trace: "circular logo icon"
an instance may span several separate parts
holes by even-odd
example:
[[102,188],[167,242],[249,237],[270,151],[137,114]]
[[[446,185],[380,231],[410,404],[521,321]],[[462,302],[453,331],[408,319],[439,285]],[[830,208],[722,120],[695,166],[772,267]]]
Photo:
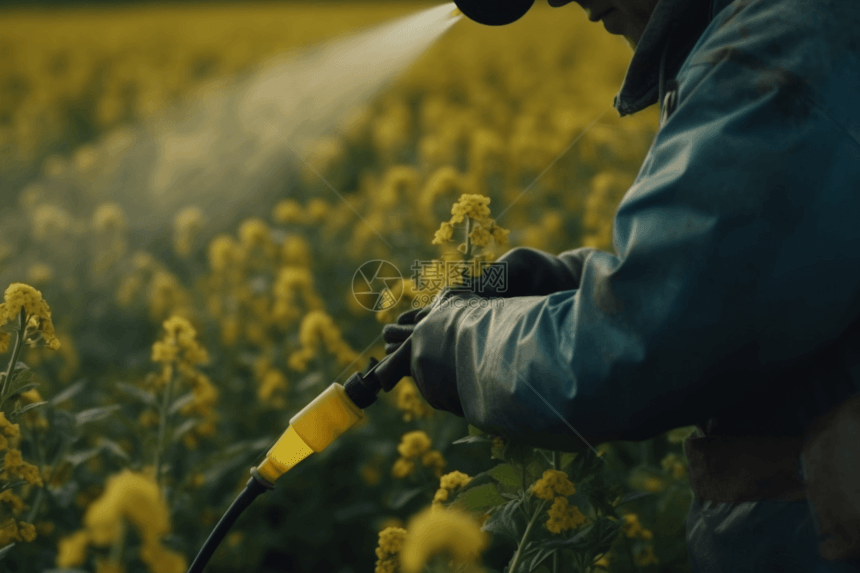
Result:
[[[381,311],[392,307],[398,302],[402,293],[402,288],[398,288],[401,284],[403,279],[397,267],[388,261],[380,260],[372,260],[361,265],[354,275],[352,283],[352,292],[357,302],[363,307],[372,311]],[[398,294],[394,295],[395,289]]]

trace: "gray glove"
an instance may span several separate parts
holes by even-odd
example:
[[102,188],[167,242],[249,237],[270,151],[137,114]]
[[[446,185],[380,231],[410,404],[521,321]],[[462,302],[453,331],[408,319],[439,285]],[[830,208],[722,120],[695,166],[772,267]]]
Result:
[[[503,285],[495,286],[485,286],[482,291],[474,293],[485,298],[505,298],[523,296],[542,296],[566,290],[578,289],[585,260],[596,248],[582,247],[564,252],[557,256],[536,249],[525,247],[518,247],[507,252],[495,262],[506,264],[506,277]],[[395,323],[383,326],[383,338],[386,343],[385,348],[386,355],[392,353],[411,336],[415,326],[430,312],[430,306],[422,308],[413,309],[398,316]],[[445,291],[443,299],[456,293],[458,291]]]

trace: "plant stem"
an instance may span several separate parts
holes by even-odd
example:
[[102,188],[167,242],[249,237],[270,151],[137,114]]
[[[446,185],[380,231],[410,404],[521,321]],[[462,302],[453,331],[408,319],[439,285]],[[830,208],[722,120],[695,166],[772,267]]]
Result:
[[116,537],[111,547],[109,555],[109,561],[116,565],[120,565],[126,536],[127,526],[125,518],[121,518]]
[[15,334],[15,344],[13,348],[12,356],[7,369],[2,388],[0,392],[0,406],[5,401],[7,390],[11,379],[12,373],[20,355],[22,348],[25,321],[26,317],[24,308],[22,308],[18,317],[18,328]]
[[163,459],[163,448],[166,431],[168,413],[171,397],[174,378],[172,370],[165,389],[160,416],[157,445],[154,464],[155,466],[155,474],[156,484],[160,486],[161,472],[161,466]]
[[472,250],[472,246],[470,238],[471,226],[471,219],[467,214],[465,217],[466,221],[466,238],[465,242],[466,244],[466,249],[465,258],[467,261],[471,258]]
[[509,573],[517,573],[517,568],[525,552],[525,548],[528,543],[528,539],[538,516],[541,514],[546,503],[546,500],[542,500],[529,522],[512,561],[510,566]]
[[[25,522],[32,523],[36,516],[43,500],[44,494],[44,490],[47,484],[43,484],[42,488],[39,488],[36,494],[36,498],[27,515]],[[38,437],[38,433],[36,429],[33,429],[32,436],[33,441],[39,463],[39,473],[41,474],[45,464],[45,457]]]
[[[559,573],[559,557],[560,549],[553,550],[552,559],[552,573]],[[554,470],[560,470],[560,454],[556,451],[552,451],[552,464]]]

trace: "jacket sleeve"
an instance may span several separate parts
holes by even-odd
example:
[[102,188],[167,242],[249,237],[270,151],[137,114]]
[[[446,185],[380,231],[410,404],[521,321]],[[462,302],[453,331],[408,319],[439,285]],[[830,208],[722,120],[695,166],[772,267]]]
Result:
[[[857,138],[860,115],[850,99],[860,91],[858,50],[837,57],[835,43],[853,38],[851,19],[811,17],[793,2],[736,3],[741,8],[725,11],[708,27],[679,73],[679,105],[658,133],[634,183],[621,202],[614,218],[613,241],[617,255],[595,250],[585,260],[579,288],[547,295],[495,300],[488,306],[433,310],[416,328],[416,345],[433,343],[441,372],[454,375],[465,418],[479,428],[549,449],[579,451],[585,442],[648,439],[675,427],[699,423],[718,410],[755,399],[768,409],[767,392],[779,392],[780,375],[816,355],[839,337],[860,314],[860,146]],[[860,12],[846,3],[840,11]]]
[[578,288],[585,260],[596,249],[589,247],[582,247],[564,252],[556,256],[530,247],[517,247],[505,253],[498,261],[506,263],[509,276],[504,291],[500,290],[496,293],[506,297],[539,296]]

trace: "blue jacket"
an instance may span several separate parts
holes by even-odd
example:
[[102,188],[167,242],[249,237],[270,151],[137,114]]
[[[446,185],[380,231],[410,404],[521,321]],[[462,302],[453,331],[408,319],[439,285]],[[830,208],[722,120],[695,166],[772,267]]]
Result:
[[[860,2],[829,0],[692,0],[660,0],[636,51],[615,105],[622,116],[656,103],[661,91],[657,61],[678,88],[672,113],[662,123],[637,177],[616,211],[613,229],[614,254],[592,249],[542,256],[545,265],[581,264],[579,286],[547,295],[504,299],[500,306],[458,309],[433,338],[443,356],[455,357],[456,383],[466,420],[484,430],[521,439],[542,448],[579,452],[584,441],[645,440],[677,427],[698,424],[710,433],[800,435],[808,422],[860,388],[860,110],[857,105],[860,80]],[[432,312],[415,330],[435,329]]]

